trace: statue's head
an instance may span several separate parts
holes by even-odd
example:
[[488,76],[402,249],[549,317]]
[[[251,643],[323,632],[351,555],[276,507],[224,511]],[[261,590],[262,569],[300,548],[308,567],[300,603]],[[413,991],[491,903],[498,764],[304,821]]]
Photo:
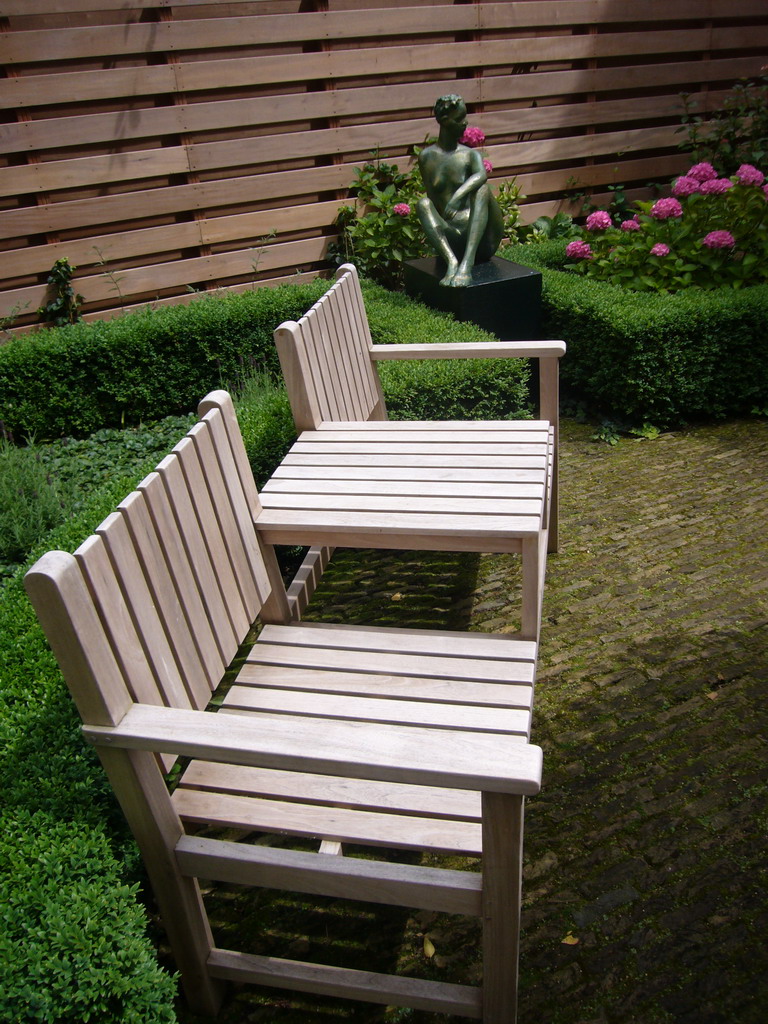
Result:
[[461,118],[466,116],[466,106],[462,97],[457,94],[446,94],[437,99],[434,106],[434,115],[437,121],[441,124],[448,119]]

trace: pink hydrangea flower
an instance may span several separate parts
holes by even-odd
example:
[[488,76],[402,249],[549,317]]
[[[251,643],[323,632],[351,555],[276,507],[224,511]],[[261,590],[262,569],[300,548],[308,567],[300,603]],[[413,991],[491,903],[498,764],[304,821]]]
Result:
[[678,178],[673,185],[672,191],[675,196],[679,196],[686,197],[699,191],[700,184],[699,180],[689,175],[685,175]]
[[394,204],[393,211],[397,216],[408,217],[411,213],[411,207],[406,203],[400,203]]
[[763,186],[763,190],[767,200],[768,198],[768,184],[767,184]]
[[674,217],[681,217],[683,212],[680,202],[675,198],[670,197],[657,200],[652,207],[650,213],[652,217],[658,220],[662,220]]
[[622,231],[635,231],[640,229],[640,224],[635,218],[623,221],[620,226]]
[[565,254],[568,258],[577,259],[591,259],[593,255],[589,243],[581,240],[574,240],[566,246]]
[[669,246],[664,243],[658,242],[650,249],[650,254],[654,256],[661,257],[668,256],[671,250]]
[[704,195],[718,195],[724,193],[733,187],[733,183],[727,178],[708,179],[700,184],[700,193]]
[[490,160],[486,159],[483,159],[483,164],[487,174],[490,174],[493,169],[493,166]]
[[468,126],[465,130],[460,141],[463,144],[471,148],[476,148],[484,144],[486,137],[484,132],[479,127],[473,126]]
[[602,230],[610,228],[612,223],[610,215],[607,211],[602,210],[598,210],[590,213],[586,220],[586,228],[591,231]]
[[701,162],[690,168],[686,176],[691,177],[698,181],[702,182],[717,178],[717,173],[711,163],[705,162]]
[[733,248],[735,245],[735,238],[728,230],[716,230],[709,233],[702,239],[701,244],[706,247],[712,249],[718,249]]
[[736,177],[741,184],[761,186],[765,181],[765,175],[758,169],[752,165],[748,164],[742,164],[736,172]]

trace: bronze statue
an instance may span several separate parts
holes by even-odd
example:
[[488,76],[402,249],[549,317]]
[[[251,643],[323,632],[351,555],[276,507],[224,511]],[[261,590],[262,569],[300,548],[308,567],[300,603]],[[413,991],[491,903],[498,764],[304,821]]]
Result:
[[435,103],[434,114],[440,127],[438,141],[424,149],[419,155],[419,164],[427,195],[417,203],[417,213],[429,243],[448,267],[440,285],[461,288],[470,284],[473,263],[489,261],[495,253],[503,235],[503,224],[501,211],[487,184],[487,175],[480,152],[462,144],[460,140],[467,126],[466,106],[461,96],[451,94],[440,97]]

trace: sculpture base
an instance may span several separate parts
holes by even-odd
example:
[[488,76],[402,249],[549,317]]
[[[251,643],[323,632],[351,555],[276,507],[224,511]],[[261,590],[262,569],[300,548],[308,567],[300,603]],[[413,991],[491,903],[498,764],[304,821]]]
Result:
[[489,261],[473,266],[471,283],[464,287],[444,287],[439,283],[445,273],[445,264],[436,257],[428,257],[404,263],[404,286],[407,294],[432,308],[451,313],[457,320],[474,323],[503,340],[534,340],[540,337],[542,274],[538,271],[495,256]]

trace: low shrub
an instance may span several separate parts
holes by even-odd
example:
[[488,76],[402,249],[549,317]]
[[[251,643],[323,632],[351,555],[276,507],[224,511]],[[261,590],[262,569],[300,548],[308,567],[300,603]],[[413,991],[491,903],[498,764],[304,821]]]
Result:
[[135,898],[137,886],[126,885],[107,839],[99,830],[80,823],[58,821],[41,812],[30,812],[4,813],[0,819],[0,962],[3,976],[0,1021],[9,1023],[42,1022],[49,1024],[173,1024],[176,1019],[173,1007],[176,981],[160,968],[146,935],[144,915]]
[[185,305],[148,309],[106,321],[80,323],[15,337],[0,348],[0,425],[18,441],[29,435],[45,440],[66,435],[83,437],[105,427],[119,427],[190,411],[203,394],[218,386],[232,387],[255,369],[276,373],[280,372],[271,334],[281,320],[298,318],[327,287],[327,282],[317,281],[306,284],[215,295]]
[[649,422],[659,427],[677,426],[688,420],[750,414],[754,408],[765,408],[768,402],[768,285],[761,284],[736,290],[689,288],[674,294],[636,293],[603,281],[592,280],[562,269],[565,263],[565,242],[553,242],[535,246],[515,246],[504,251],[507,258],[543,271],[543,329],[547,336],[563,338],[569,346],[561,368],[563,381],[605,415],[638,423]]
[[[0,585],[0,790],[3,808],[0,823],[0,965],[3,979],[0,1021],[27,1022],[173,1022],[174,982],[157,967],[155,952],[146,933],[146,919],[136,900],[133,881],[139,866],[136,849],[93,749],[82,740],[79,719],[25,592],[20,571]],[[135,479],[117,477],[93,494],[78,512],[38,542],[28,561],[51,548],[73,550],[119,502],[150,466],[135,467]]]

